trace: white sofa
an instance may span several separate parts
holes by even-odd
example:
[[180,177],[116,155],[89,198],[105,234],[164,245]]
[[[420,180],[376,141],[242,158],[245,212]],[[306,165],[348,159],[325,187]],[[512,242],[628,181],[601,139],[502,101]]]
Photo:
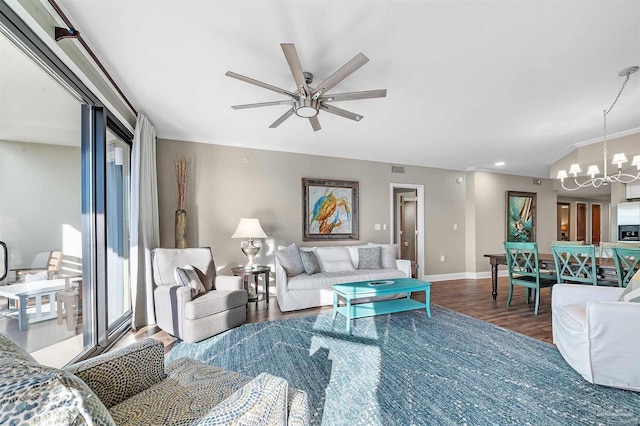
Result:
[[[320,272],[309,274],[303,272],[294,276],[289,276],[277,256],[275,265],[276,283],[276,295],[279,307],[283,312],[333,304],[333,298],[332,285],[341,283],[411,277],[411,264],[410,260],[395,259],[395,245],[372,244],[353,246],[301,247],[299,251],[313,252],[317,257],[320,264]],[[394,250],[393,265],[386,263],[387,269],[359,269],[358,248],[369,248],[378,246],[385,250]]]
[[[640,304],[640,281],[631,281],[627,289],[571,284],[557,284],[553,287],[552,300],[552,322],[553,340],[562,356],[570,366],[591,383],[636,391],[640,391]],[[640,273],[633,279],[640,279]]]

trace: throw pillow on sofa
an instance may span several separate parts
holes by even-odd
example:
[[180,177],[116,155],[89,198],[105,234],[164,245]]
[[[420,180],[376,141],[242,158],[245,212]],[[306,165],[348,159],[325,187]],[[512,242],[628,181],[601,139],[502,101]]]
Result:
[[316,253],[322,272],[342,272],[355,270],[347,247],[317,247]]
[[114,421],[104,405],[84,382],[72,374],[59,369],[44,366],[34,362],[9,360],[0,362],[0,375],[2,379],[3,388],[0,397],[0,404],[3,408],[0,413],[0,424],[35,424],[58,425],[115,425]]
[[628,302],[635,302],[640,303],[640,281],[636,281],[634,277],[628,284],[624,291],[620,296],[619,301]]
[[195,298],[207,292],[195,268],[190,265],[188,265],[182,268],[176,267],[174,271],[174,277],[177,284],[181,286],[186,286],[191,288],[191,294],[192,298]]
[[376,246],[381,247],[381,259],[382,269],[397,269],[397,265],[396,261],[397,257],[397,244],[383,244],[369,243],[369,246]]
[[305,272],[305,270],[298,247],[293,243],[285,247],[278,250],[274,253],[282,267],[283,267],[288,277],[291,277],[299,275]]
[[314,250],[301,250],[299,251],[304,268],[306,274],[310,275],[321,272],[321,268]]
[[382,269],[381,258],[381,247],[369,247],[365,248],[358,248],[359,258],[358,269]]

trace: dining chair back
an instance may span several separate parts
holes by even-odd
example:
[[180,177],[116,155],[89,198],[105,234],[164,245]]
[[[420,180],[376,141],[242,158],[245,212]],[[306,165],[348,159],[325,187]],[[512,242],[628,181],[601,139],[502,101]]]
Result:
[[558,283],[577,283],[598,285],[599,281],[598,279],[594,245],[585,245],[575,246],[552,244],[552,252],[555,264]]
[[599,248],[600,248],[599,252],[598,257],[603,258],[613,258],[615,255],[613,251],[613,247],[628,248],[640,248],[640,243],[622,242],[600,242]]
[[639,267],[640,269],[640,248],[632,248],[612,247],[618,280],[618,287],[626,287],[629,282],[633,277]]
[[531,290],[535,291],[535,305],[534,314],[538,314],[540,297],[540,289],[544,287],[551,287],[558,281],[555,276],[547,274],[541,274],[538,255],[537,243],[533,242],[528,243],[518,242],[504,242],[510,283],[509,294],[506,307],[510,307],[512,299],[514,286],[521,286],[527,289],[526,297],[529,304]]

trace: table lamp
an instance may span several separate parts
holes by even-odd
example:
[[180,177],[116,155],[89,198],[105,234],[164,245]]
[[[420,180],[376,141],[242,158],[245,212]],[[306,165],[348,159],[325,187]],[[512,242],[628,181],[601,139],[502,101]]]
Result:
[[254,238],[267,238],[266,234],[262,228],[258,219],[256,218],[241,218],[239,223],[234,233],[231,238],[245,238],[249,240],[241,242],[241,251],[248,257],[248,263],[244,266],[245,270],[249,270],[254,269],[257,265],[254,264],[254,257],[259,251],[261,247],[260,242],[254,240]]

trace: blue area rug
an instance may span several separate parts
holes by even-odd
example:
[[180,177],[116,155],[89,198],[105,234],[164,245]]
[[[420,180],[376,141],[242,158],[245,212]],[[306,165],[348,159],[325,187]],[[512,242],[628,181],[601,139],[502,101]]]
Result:
[[354,320],[350,334],[345,331],[345,318],[340,315],[334,320],[327,314],[246,325],[195,344],[180,342],[170,353],[169,358],[190,357],[223,368],[254,376],[265,371],[287,379],[291,385],[308,392],[313,424],[338,425],[579,425],[640,424],[640,393],[626,391],[590,384],[569,367],[554,346],[433,304],[431,319],[421,310]]

